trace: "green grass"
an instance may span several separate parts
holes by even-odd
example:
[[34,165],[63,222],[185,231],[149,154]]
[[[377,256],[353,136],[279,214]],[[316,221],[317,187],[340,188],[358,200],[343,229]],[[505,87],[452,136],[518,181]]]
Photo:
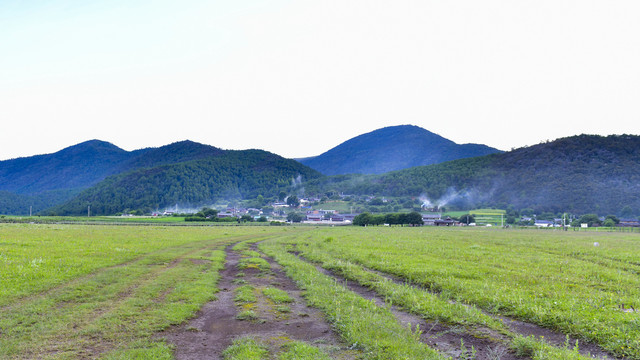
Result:
[[297,259],[294,255],[287,253],[286,248],[278,241],[260,243],[260,248],[268,255],[273,257],[284,267],[287,274],[306,290],[306,299],[308,303],[324,312],[328,319],[346,342],[351,346],[362,350],[368,359],[438,359],[442,358],[437,352],[419,341],[419,334],[415,333],[410,329],[399,324],[396,318],[388,309],[379,307],[373,303],[348,290],[329,277],[320,273],[314,266]]
[[246,258],[241,258],[237,265],[238,269],[244,270],[247,269],[257,269],[261,271],[267,271],[270,269],[270,265],[267,260],[260,257],[244,257]]
[[232,345],[225,350],[223,354],[225,360],[254,360],[267,359],[269,354],[268,347],[264,344],[251,337],[245,337],[234,340]]
[[[317,261],[322,262],[322,266],[343,275],[347,279],[356,281],[360,284],[374,290],[389,303],[394,304],[407,311],[419,315],[425,319],[463,327],[467,333],[471,333],[478,337],[485,337],[488,335],[477,329],[488,328],[512,339],[511,347],[518,348],[523,343],[518,335],[511,332],[500,319],[486,314],[475,307],[451,301],[450,299],[409,284],[399,284],[380,274],[367,270],[360,266],[347,261],[334,259],[324,254],[310,251],[304,253],[305,257]],[[567,349],[557,349],[538,340],[526,338],[526,344],[535,349],[537,358],[587,359],[578,353]],[[468,349],[470,356],[473,349]]]
[[247,336],[241,338],[234,340],[232,345],[227,348],[223,354],[225,360],[264,360],[268,359],[289,360],[327,360],[331,359],[328,355],[318,348],[301,341],[289,341],[279,347],[266,341]]
[[[640,243],[637,234],[487,229],[482,228],[442,229],[424,227],[412,229],[384,228],[361,229],[349,228],[331,229],[331,236],[336,239],[330,243],[323,242],[329,231],[317,230],[313,236],[306,235],[295,240],[298,250],[311,254],[316,251],[336,260],[342,260],[393,275],[438,294],[440,298],[468,304],[497,315],[507,315],[540,325],[593,342],[621,357],[640,360],[640,313],[628,309],[640,307]],[[594,247],[594,242],[599,242],[600,246]]]
[[[640,271],[640,241],[639,234],[463,228],[456,229],[383,227],[373,228],[347,227],[198,227],[29,224],[0,224],[0,358],[101,358],[114,359],[143,358],[171,358],[171,347],[154,337],[160,330],[182,323],[195,314],[202,305],[215,297],[218,274],[224,263],[224,247],[238,242],[237,251],[243,253],[240,269],[270,271],[269,262],[249,247],[258,241],[261,250],[277,261],[304,292],[308,303],[321,310],[347,344],[361,351],[366,359],[440,358],[439,354],[418,341],[418,334],[400,325],[388,309],[369,302],[318,271],[315,266],[288,252],[294,250],[353,280],[370,287],[394,303],[425,318],[462,326],[472,333],[475,327],[487,327],[505,333],[494,316],[505,315],[544,326],[598,344],[619,357],[640,360],[640,311]],[[535,359],[579,358],[573,344],[557,347],[537,340],[508,334],[514,349]],[[279,306],[286,304],[287,292],[270,287],[251,291],[255,297],[261,293]],[[275,358],[289,349],[270,350],[268,357]],[[396,276],[407,284],[386,280],[385,274]]]
[[117,226],[40,225],[22,224],[0,224],[0,274],[2,274],[2,287],[0,287],[0,306],[4,306],[20,298],[42,292],[100,269],[128,262],[145,255],[171,247],[180,246],[198,241],[205,241],[213,237],[220,239],[246,235],[251,233],[241,228],[231,231],[227,229],[214,231],[206,228],[192,228]]
[[234,298],[234,302],[241,304],[254,303],[257,301],[257,297],[255,293],[255,288],[250,285],[244,285],[239,287],[235,289],[236,294]]
[[130,217],[126,216],[92,216],[90,217],[84,216],[9,216],[4,216],[0,221],[4,222],[25,223],[53,224],[60,223],[75,223],[79,224],[86,223],[130,223],[153,224],[184,223],[184,217],[162,216],[155,217],[149,216],[134,216]]
[[240,312],[236,315],[236,319],[241,320],[251,321],[258,320],[259,318],[255,311],[251,310],[245,310]]
[[278,360],[330,360],[330,357],[318,348],[310,345],[304,342],[298,341],[292,341],[283,345],[284,351],[278,355]]
[[191,317],[208,301],[214,299],[219,270],[223,267],[225,259],[224,247],[228,244],[249,238],[262,239],[269,233],[238,228],[115,227],[66,225],[27,225],[1,224],[0,229],[0,268],[3,285],[0,289],[0,358],[36,358],[49,359],[100,358],[117,359],[140,358],[171,358],[171,347],[154,338],[155,334],[170,326],[179,324]]
[[285,291],[276,288],[270,287],[262,289],[262,293],[268,298],[275,303],[278,304],[288,303],[293,302],[293,298]]
[[578,352],[579,346],[577,345],[573,346],[566,341],[565,346],[560,348],[552,346],[543,341],[535,339],[531,336],[529,337],[517,336],[512,343],[512,348],[515,352],[517,356],[530,358],[534,360],[564,359],[569,360],[581,360],[585,358]]

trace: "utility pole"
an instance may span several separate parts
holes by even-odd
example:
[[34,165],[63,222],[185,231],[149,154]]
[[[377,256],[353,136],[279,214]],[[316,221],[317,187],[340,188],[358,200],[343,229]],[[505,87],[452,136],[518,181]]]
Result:
[[30,215],[28,216],[32,217],[32,206],[30,206]]
[[88,217],[90,217],[90,205],[88,205]]

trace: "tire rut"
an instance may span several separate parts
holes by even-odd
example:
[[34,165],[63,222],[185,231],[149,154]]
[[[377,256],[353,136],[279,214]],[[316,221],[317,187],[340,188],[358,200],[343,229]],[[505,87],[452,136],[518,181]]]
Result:
[[[609,360],[620,359],[603,349],[597,344],[581,340],[577,338],[536,324],[505,316],[497,315],[476,307],[486,315],[502,321],[512,333],[526,337],[533,336],[538,339],[542,339],[546,342],[557,347],[564,347],[567,343],[567,335],[569,347],[575,345],[577,340],[579,343],[579,352],[583,355],[604,360]],[[438,292],[432,290],[414,283],[408,282],[404,279],[395,275],[382,272],[378,270],[371,269],[359,263],[356,264],[365,270],[380,276],[399,285],[405,285],[428,292],[432,294],[438,294]],[[470,305],[464,303],[448,300],[453,304],[458,304],[469,307]],[[304,259],[302,255],[296,252],[297,257]],[[374,291],[364,287],[363,288],[374,293]],[[323,271],[330,271],[319,266]],[[344,262],[349,260],[341,259]],[[335,274],[331,272],[335,276],[340,276]]]
[[[603,349],[598,345],[575,337],[532,323],[506,316],[493,314],[483,309],[475,307],[486,315],[500,320],[508,327],[511,332],[525,337],[532,336],[538,339],[543,339],[548,343],[557,347],[564,347],[567,343],[567,335],[568,337],[568,345],[573,346],[578,340],[579,346],[579,352],[583,355],[605,360],[619,359]],[[411,286],[434,294],[437,293],[415,283],[408,283],[402,278],[363,266],[362,264],[357,264],[366,270],[370,271],[398,284]],[[454,304],[458,304],[469,307],[470,305],[464,303],[448,300]]]
[[319,272],[333,278],[350,290],[368,300],[372,301],[378,306],[388,308],[402,325],[410,327],[414,331],[419,328],[422,332],[421,341],[444,354],[456,358],[471,358],[471,348],[475,351],[475,360],[486,360],[497,359],[506,360],[519,359],[509,350],[506,338],[496,332],[489,329],[476,329],[473,333],[461,326],[452,326],[435,321],[427,321],[418,315],[407,312],[394,305],[390,305],[375,291],[359,284],[355,281],[349,280],[338,274],[306,259],[298,253],[293,253],[301,260],[313,264]]

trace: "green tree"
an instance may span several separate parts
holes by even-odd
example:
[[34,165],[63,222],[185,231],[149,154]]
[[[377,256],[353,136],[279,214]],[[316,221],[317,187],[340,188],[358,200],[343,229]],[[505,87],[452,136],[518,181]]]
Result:
[[586,215],[582,215],[578,220],[579,225],[580,224],[587,223],[589,227],[598,226],[602,225],[600,220],[598,216],[595,214],[584,214]]
[[253,217],[247,214],[243,215],[242,215],[239,220],[241,222],[252,222],[254,221]]
[[293,208],[297,208],[300,204],[300,202],[297,196],[296,195],[292,195],[288,197],[286,201],[289,206]]
[[382,214],[378,214],[380,215],[372,215],[371,217],[370,224],[373,225],[381,225],[385,223],[385,216]]
[[299,213],[295,212],[290,212],[287,216],[287,220],[290,222],[297,223],[301,222],[303,220],[303,216]]
[[422,215],[420,213],[416,212],[412,212],[408,214],[406,218],[407,224],[414,225],[423,225]]
[[400,223],[398,214],[393,213],[389,213],[385,215],[385,223],[392,225],[397,225]]
[[607,225],[606,224],[607,220],[611,220],[614,224],[615,225],[619,224],[620,223],[620,219],[614,215],[607,215],[605,219],[605,226],[609,226]]
[[[464,214],[466,215],[462,215],[459,220],[462,224],[466,224],[475,223],[475,217],[469,214]],[[512,223],[515,222],[515,218],[512,217],[513,221]]]
[[360,226],[365,226],[370,224],[371,222],[371,214],[366,212],[356,216],[353,221],[353,225]]
[[218,212],[217,210],[206,207],[204,207],[201,211],[202,216],[208,218],[213,218],[217,217]]

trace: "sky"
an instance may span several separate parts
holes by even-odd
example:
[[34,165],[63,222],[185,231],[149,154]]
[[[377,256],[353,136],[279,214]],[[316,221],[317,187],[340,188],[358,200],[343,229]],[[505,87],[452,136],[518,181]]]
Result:
[[355,136],[387,126],[414,124],[458,143],[482,143],[505,151],[577,134],[640,134],[640,0],[543,0],[417,0],[413,1],[339,0],[245,0],[241,1],[195,0],[176,1],[156,0],[18,0],[0,2],[0,160],[53,152],[87,140],[101,139],[127,150],[161,146],[186,139],[226,149],[261,148],[289,158],[318,155]]

